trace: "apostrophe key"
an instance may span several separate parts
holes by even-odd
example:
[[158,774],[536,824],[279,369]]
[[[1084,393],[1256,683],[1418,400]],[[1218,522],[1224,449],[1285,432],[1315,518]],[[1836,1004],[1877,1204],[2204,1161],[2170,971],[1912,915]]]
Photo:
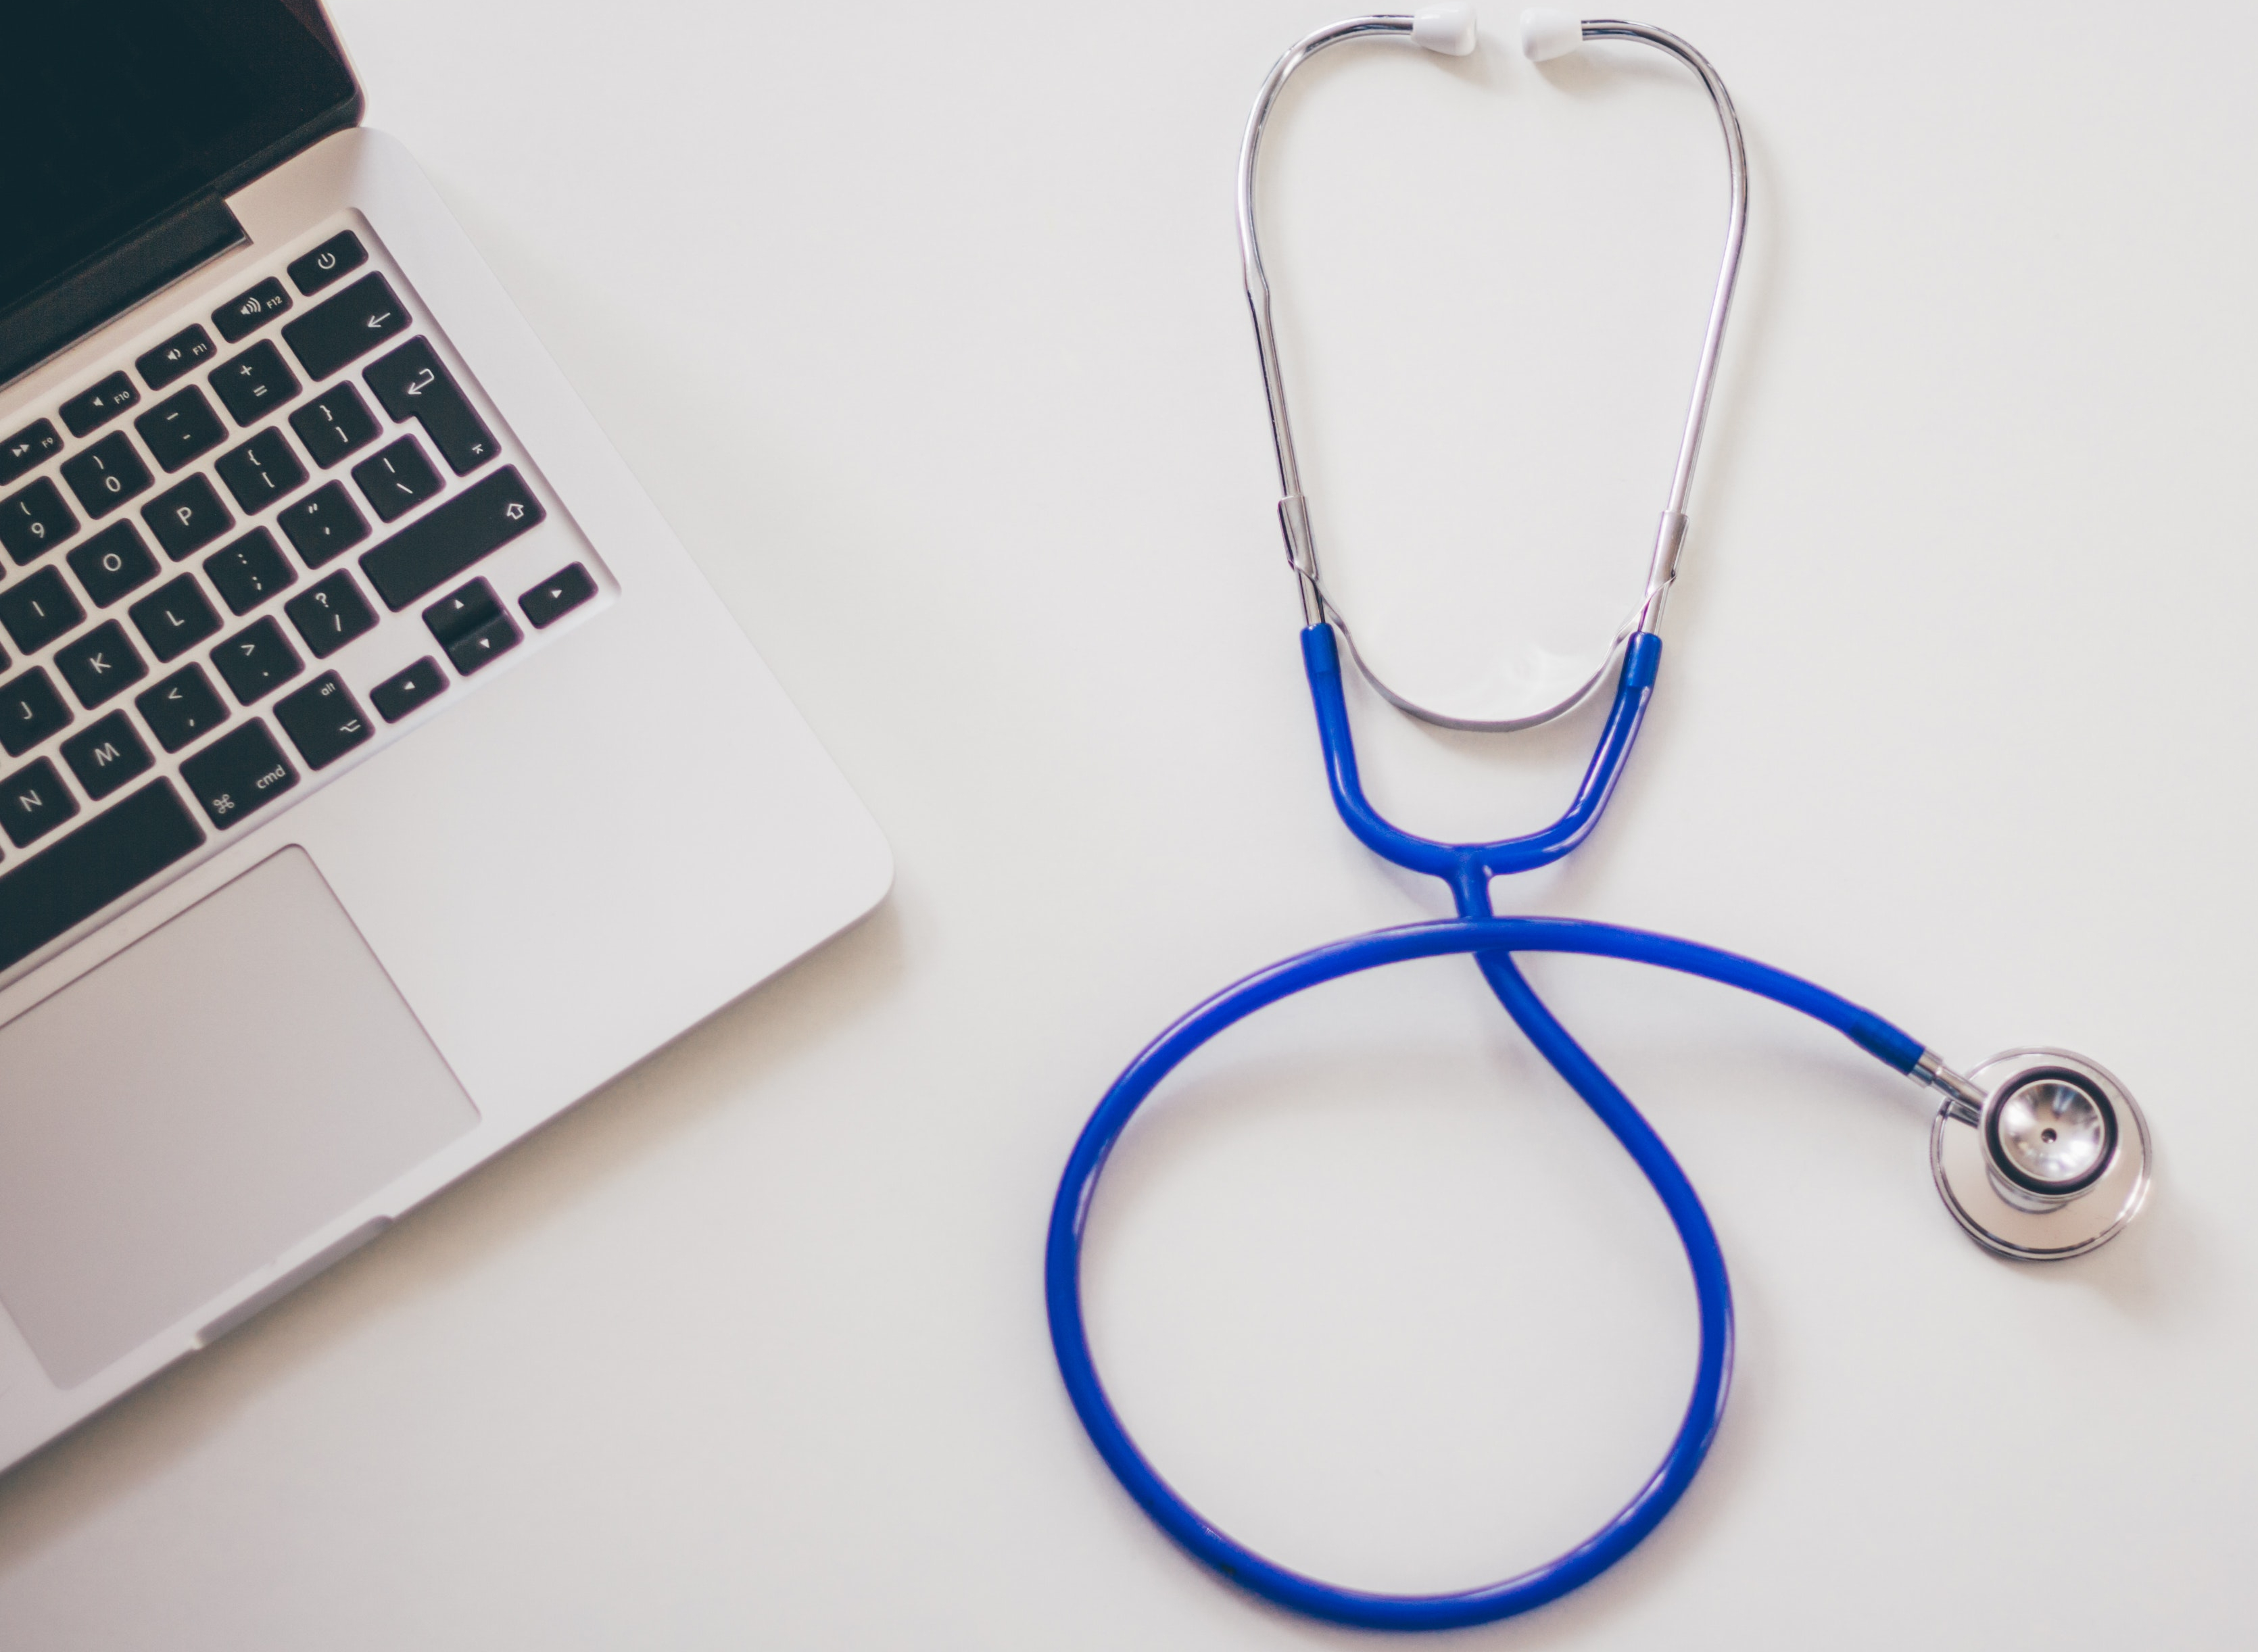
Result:
[[369,527],[340,482],[330,482],[280,511],[276,520],[309,569],[317,569],[368,536]]

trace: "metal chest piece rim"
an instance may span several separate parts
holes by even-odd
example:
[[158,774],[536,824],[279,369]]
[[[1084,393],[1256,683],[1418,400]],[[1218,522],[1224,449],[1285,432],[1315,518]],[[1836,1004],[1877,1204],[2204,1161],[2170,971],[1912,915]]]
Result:
[[2152,1184],[2152,1144],[2145,1116],[2120,1081],[2097,1063],[2070,1052],[2036,1047],[1997,1054],[1967,1074],[1969,1087],[1983,1094],[1981,1107],[1949,1098],[1931,1124],[1930,1163],[1938,1192],[1955,1219],[1977,1244],[1997,1255],[2023,1262],[2062,1260],[2086,1254],[2117,1236],[2141,1212]]

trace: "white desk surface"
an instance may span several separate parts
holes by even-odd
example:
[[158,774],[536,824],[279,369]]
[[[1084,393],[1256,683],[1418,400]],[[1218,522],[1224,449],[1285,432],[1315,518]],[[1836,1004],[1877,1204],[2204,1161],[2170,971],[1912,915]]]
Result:
[[[1211,989],[1303,947],[1445,910],[1438,889],[1384,869],[1332,817],[1309,716],[1230,215],[1235,145],[1260,75],[1327,4],[788,6],[729,0],[340,0],[375,123],[405,138],[891,835],[899,888],[863,928],[704,1026],[281,1308],[0,1482],[0,1645],[63,1648],[1291,1648],[1365,1644],[1233,1593],[1154,1534],[1087,1447],[1054,1373],[1041,1309],[1040,1244],[1055,1174],[1090,1106],[1145,1039]],[[2148,1106],[2162,1169],[2148,1216],[2111,1251],[2053,1272],[1995,1263],[1960,1237],[1928,1186],[1921,1095],[1832,1035],[1722,989],[1596,961],[1536,961],[1539,987],[1658,1124],[1709,1202],[1738,1290],[1737,1386],[1707,1471],[1631,1560],[1561,1605],[1463,1640],[1495,1648],[2223,1646],[2254,1595],[2253,945],[2252,454],[2258,450],[2258,12],[2227,4],[1885,8],[1676,0],[1649,16],[1706,50],[1741,101],[1755,185],[1750,247],[1654,714],[1609,818],[1569,864],[1499,890],[1500,906],[1636,922],[1758,954],[1873,1005],[1956,1060],[2059,1042],[2111,1066]],[[1652,1198],[1458,961],[1337,986],[1218,1045],[1132,1134],[1100,1204],[1088,1274],[1101,1360],[1154,1457],[1217,1519],[1289,1563],[1372,1587],[1469,1585],[1522,1568],[1584,1534],[1642,1480],[1684,1402],[1694,1323],[1684,1270]],[[1532,70],[1502,16],[1464,65],[1375,45],[1309,76],[1275,124],[1271,247],[1318,527],[1375,645],[1445,684],[1508,646],[1576,648],[1627,603],[1667,474],[1722,212],[1715,134],[1693,82],[1655,60]],[[1412,826],[1460,836],[1527,829],[1566,799],[1595,723],[1487,741],[1410,726],[1354,698],[1372,789]]]

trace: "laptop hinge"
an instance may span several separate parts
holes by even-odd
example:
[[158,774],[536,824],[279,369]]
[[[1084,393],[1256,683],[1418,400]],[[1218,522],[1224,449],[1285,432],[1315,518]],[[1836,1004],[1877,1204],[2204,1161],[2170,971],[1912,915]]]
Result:
[[73,269],[0,320],[0,386],[8,383],[163,287],[249,238],[222,196],[209,193],[188,201],[171,214]]

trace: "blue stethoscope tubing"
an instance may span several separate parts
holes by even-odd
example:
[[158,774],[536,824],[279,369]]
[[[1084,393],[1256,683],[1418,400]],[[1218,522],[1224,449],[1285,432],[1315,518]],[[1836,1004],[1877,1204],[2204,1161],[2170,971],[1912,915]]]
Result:
[[[1658,636],[1641,632],[1627,644],[1613,702],[1588,769],[1567,812],[1543,832],[1486,844],[1447,845],[1400,831],[1363,795],[1344,699],[1338,642],[1330,624],[1304,629],[1303,648],[1334,803],[1353,833],[1385,859],[1445,881],[1459,911],[1455,918],[1383,930],[1319,947],[1247,976],[1191,1010],[1147,1046],[1114,1081],[1083,1128],[1069,1159],[1052,1209],[1046,1251],[1046,1301],[1054,1352],[1070,1400],[1102,1458],[1140,1507],[1182,1549],[1226,1578],[1283,1607],[1345,1625],[1382,1630],[1431,1630],[1473,1626],[1530,1610],[1587,1584],[1636,1547],[1674,1506],[1700,1469],[1722,1418],[1730,1378],[1733,1327],[1730,1282],[1713,1227],[1684,1172],[1638,1110],[1535,995],[1514,961],[1519,953],[1561,953],[1623,959],[1706,978],[1775,1001],[1835,1029],[1894,1070],[1913,1073],[1924,1046],[1878,1016],[1797,976],[1722,950],[1650,932],[1591,921],[1492,914],[1488,880],[1557,860],[1587,836],[1621,775],[1652,691],[1662,649]],[[1392,963],[1468,953],[1515,1023],[1614,1135],[1649,1181],[1672,1222],[1692,1272],[1699,1308],[1700,1350],[1692,1395],[1675,1437],[1657,1471],[1616,1514],[1583,1542],[1519,1576],[1459,1592],[1392,1595],[1332,1585],[1277,1563],[1238,1542],[1189,1506],[1140,1451],[1109,1400],[1090,1351],[1081,1297],[1080,1254],[1090,1204],[1111,1152],[1141,1105],[1179,1064],[1220,1032],[1267,1006],[1321,983]]]

